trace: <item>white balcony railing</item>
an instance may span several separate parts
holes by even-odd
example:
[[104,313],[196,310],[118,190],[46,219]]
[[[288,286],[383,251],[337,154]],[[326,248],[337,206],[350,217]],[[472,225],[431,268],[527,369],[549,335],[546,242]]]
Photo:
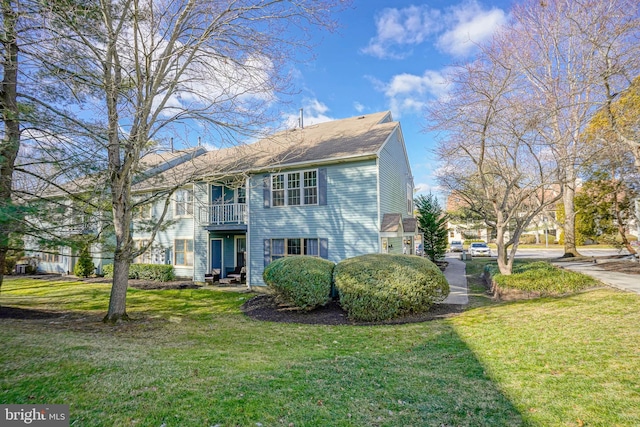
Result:
[[212,205],[205,206],[200,209],[200,222],[204,224],[214,225],[229,224],[246,224],[246,204],[214,204]]

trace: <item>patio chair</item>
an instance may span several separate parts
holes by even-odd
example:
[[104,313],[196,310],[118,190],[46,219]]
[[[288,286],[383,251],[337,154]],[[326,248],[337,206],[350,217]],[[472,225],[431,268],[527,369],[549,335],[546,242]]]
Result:
[[216,282],[220,280],[220,269],[212,269],[210,273],[206,273],[205,276],[205,282],[211,282],[212,285]]
[[237,266],[233,272],[228,274],[227,273],[227,277],[231,279],[233,282],[237,282],[240,283],[244,281],[245,281],[246,275],[246,267],[242,266],[243,267]]

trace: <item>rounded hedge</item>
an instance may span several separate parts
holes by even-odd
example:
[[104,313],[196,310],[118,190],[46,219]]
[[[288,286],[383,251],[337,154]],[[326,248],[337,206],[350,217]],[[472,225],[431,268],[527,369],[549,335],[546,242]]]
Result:
[[[128,279],[140,279],[167,282],[175,279],[174,269],[172,265],[152,264],[130,264]],[[102,267],[102,271],[105,278],[112,278],[113,276],[114,264],[109,264]]]
[[370,254],[342,260],[334,269],[334,283],[339,293],[341,305],[347,312],[350,319],[362,321],[378,321],[390,319],[412,313],[421,313],[427,311],[434,303],[444,300],[449,293],[449,285],[439,268],[428,259],[415,256],[383,254]]
[[276,297],[289,304],[307,311],[326,304],[330,298],[334,263],[323,259],[309,256],[295,256],[278,259],[268,265],[263,272],[263,278],[265,282],[274,292]]

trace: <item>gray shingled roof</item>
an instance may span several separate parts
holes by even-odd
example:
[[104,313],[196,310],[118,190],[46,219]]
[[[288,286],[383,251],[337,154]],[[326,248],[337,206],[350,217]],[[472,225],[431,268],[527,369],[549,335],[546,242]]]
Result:
[[[139,162],[139,168],[140,172],[136,179],[141,181],[145,173],[152,175],[166,170],[173,163],[191,160],[205,151],[203,147],[197,147],[184,150],[179,150],[172,152],[148,152],[143,155]],[[105,172],[84,176],[56,185],[48,183],[45,189],[41,193],[47,197],[57,197],[86,192],[97,186],[104,188],[106,184]]]
[[418,227],[417,224],[417,219],[415,218],[404,218],[402,221],[403,225],[403,229],[405,233],[414,233],[416,232]]
[[250,144],[211,151],[207,153],[140,183],[133,189],[140,191],[172,185],[199,179],[218,179],[227,175],[278,169],[296,165],[310,165],[315,163],[337,161],[345,159],[355,159],[376,155],[397,126],[397,122],[392,121],[391,114],[387,111],[338,120],[279,132],[271,136]]
[[398,232],[399,230],[400,224],[402,220],[402,215],[398,213],[385,213],[383,217],[380,229],[381,232]]

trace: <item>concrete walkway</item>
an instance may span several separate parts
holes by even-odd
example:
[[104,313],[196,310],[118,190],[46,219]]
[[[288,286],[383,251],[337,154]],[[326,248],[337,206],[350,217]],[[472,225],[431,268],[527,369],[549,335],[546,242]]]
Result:
[[623,290],[633,292],[640,294],[640,275],[621,273],[613,271],[601,270],[596,263],[595,265],[592,261],[562,261],[552,263],[561,268],[582,273],[590,276],[610,286]]
[[450,287],[450,292],[447,298],[441,303],[445,304],[466,305],[469,303],[467,282],[466,275],[466,266],[464,262],[457,258],[451,257],[444,258],[449,263],[444,273]]

